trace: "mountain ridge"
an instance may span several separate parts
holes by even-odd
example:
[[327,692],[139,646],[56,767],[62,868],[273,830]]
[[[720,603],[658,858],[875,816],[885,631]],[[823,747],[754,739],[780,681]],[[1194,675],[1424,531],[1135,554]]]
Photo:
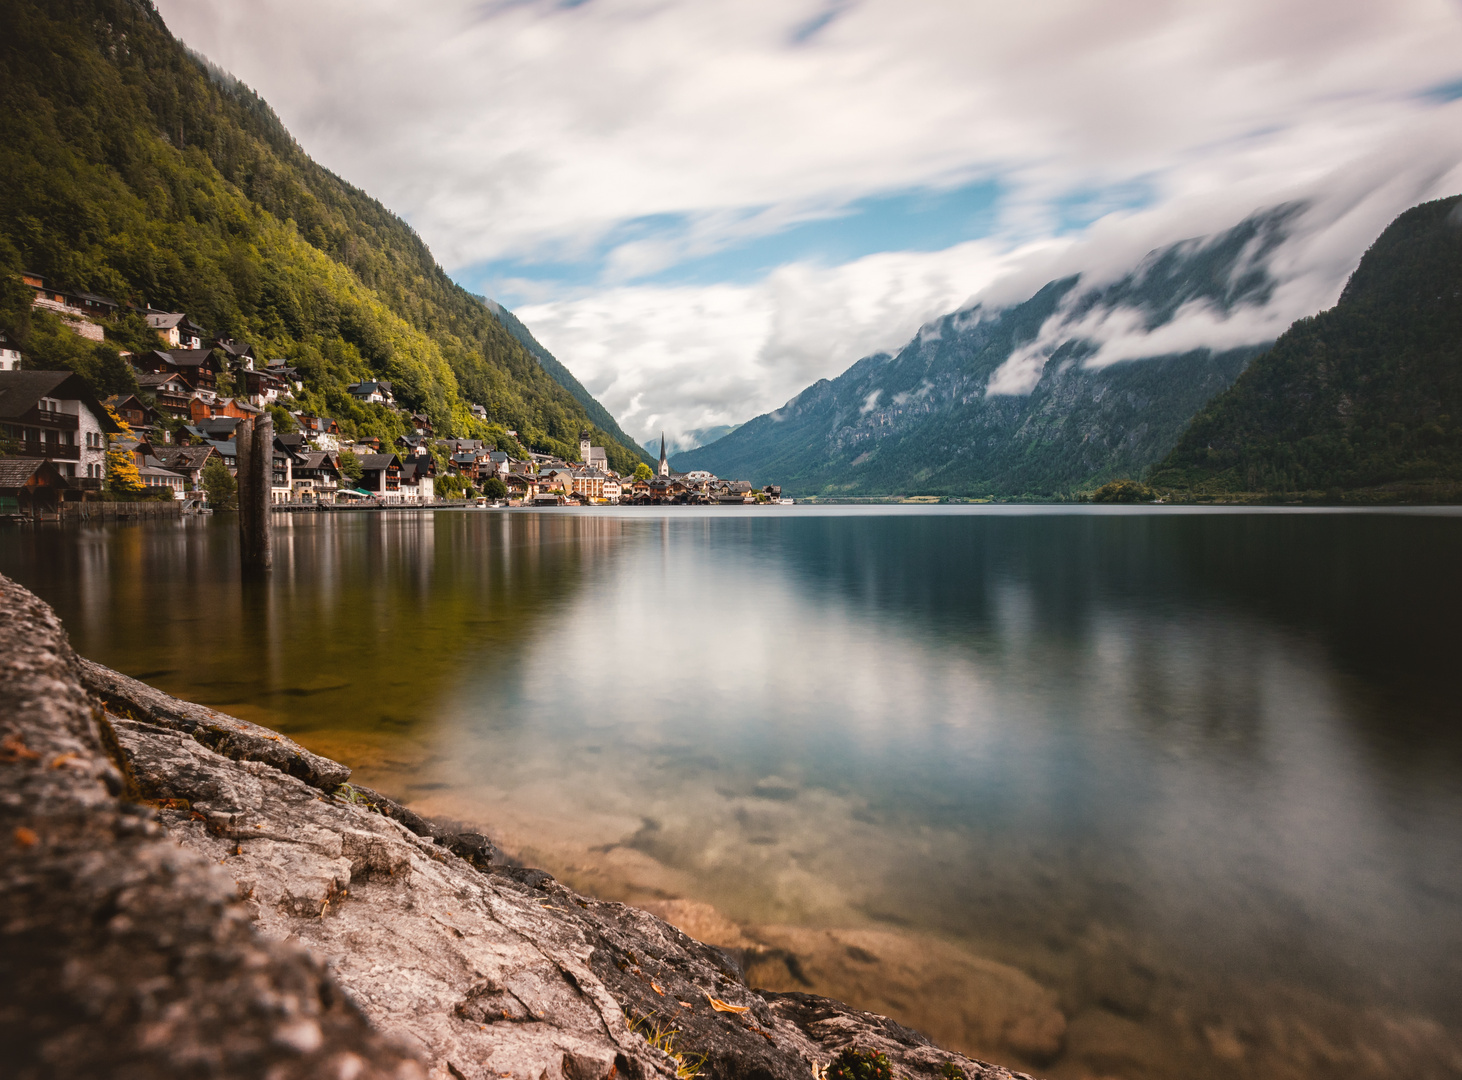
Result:
[[1143,469],[1169,452],[1189,420],[1212,396],[1228,386],[1268,342],[1260,341],[1217,350],[1197,346],[1103,363],[1104,354],[1199,316],[1221,321],[1265,305],[1277,285],[1265,261],[1282,244],[1302,206],[1291,204],[1256,213],[1229,231],[1156,249],[1123,276],[1087,286],[1077,274],[1050,282],[1023,302],[994,310],[975,304],[929,322],[902,350],[862,358],[836,378],[817,381],[779,409],[755,418],[713,445],[674,456],[673,467],[780,484],[799,497],[916,494],[975,496],[1064,496]]
[[1179,441],[1148,478],[1153,486],[1197,496],[1228,496],[1245,493],[1340,492],[1384,487],[1452,486],[1462,483],[1462,195],[1421,204],[1400,214],[1366,251],[1334,307],[1294,323],[1234,384],[1202,409]]
[[[21,270],[130,303],[185,311],[215,334],[251,341],[259,354],[286,358],[304,376],[303,408],[340,419],[352,431],[392,439],[406,430],[403,417],[353,401],[344,387],[362,379],[387,378],[405,407],[425,413],[440,432],[510,441],[508,429],[537,449],[575,457],[580,429],[598,428],[584,408],[477,300],[451,280],[410,226],[375,200],[311,160],[260,96],[177,41],[147,0],[7,0],[0,8],[0,284],[0,324],[39,367],[73,367],[107,393],[128,388],[130,375],[117,350],[156,347],[156,339],[135,315],[115,320],[103,346],[80,342],[49,315],[31,312]],[[599,429],[612,465],[632,469],[639,454]],[[471,416],[474,402],[487,409],[486,423]]]
[[549,375],[581,404],[592,421],[601,429],[648,464],[653,464],[654,460],[642,446],[622,431],[617,422],[604,406],[595,399],[564,364],[539,342],[528,327],[510,310],[495,300],[483,297],[482,302],[508,331],[540,364]]

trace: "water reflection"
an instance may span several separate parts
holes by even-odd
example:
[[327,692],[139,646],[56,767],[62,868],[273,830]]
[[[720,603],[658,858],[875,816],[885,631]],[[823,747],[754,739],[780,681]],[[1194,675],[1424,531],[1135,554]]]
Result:
[[238,582],[230,522],[2,535],[0,566],[57,605],[80,651],[184,695],[284,728],[428,810],[485,822],[507,841],[577,885],[650,905],[746,951],[762,983],[852,996],[970,1049],[1063,1076],[1446,1076],[1462,1071],[1462,734],[1452,677],[1462,576],[1455,557],[1462,521],[1450,515],[1018,513],[816,514],[410,514],[282,518],[272,582],[252,590]]

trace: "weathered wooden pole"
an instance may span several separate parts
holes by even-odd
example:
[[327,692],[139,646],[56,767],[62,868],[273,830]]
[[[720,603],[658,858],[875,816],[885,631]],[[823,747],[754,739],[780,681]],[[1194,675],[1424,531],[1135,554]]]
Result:
[[242,418],[235,427],[236,493],[238,508],[239,545],[241,565],[246,568],[251,564],[249,547],[252,531],[249,526],[250,518],[254,505],[250,492],[253,422],[252,418]]
[[273,453],[272,419],[267,413],[257,418],[242,418],[235,430],[240,540],[241,567],[246,574],[267,572],[272,566],[272,548],[270,532],[270,512]]

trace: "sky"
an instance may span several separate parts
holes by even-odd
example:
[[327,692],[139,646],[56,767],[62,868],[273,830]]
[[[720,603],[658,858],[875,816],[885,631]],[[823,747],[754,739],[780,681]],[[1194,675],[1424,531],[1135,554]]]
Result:
[[[1059,274],[1116,275],[1154,247],[1228,228],[1258,209],[1298,201],[1306,208],[1270,268],[1282,285],[1265,309],[1214,328],[1210,312],[1168,337],[1268,340],[1292,320],[1332,304],[1361,254],[1391,218],[1417,201],[1462,192],[1462,0],[676,0],[157,0],[173,33],[261,93],[310,155],[408,220],[458,283],[507,304],[637,439],[745,421],[874,352],[899,348],[928,320],[972,302],[1016,303]],[[1140,359],[1144,349],[1127,341],[1119,358]]]

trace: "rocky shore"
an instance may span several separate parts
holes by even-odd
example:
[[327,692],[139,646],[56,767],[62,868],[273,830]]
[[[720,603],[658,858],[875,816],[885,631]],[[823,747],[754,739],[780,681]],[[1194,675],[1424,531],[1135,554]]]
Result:
[[0,575],[0,1046],[8,1077],[271,1077],[591,1080],[705,1077],[709,1080],[809,1080],[845,1046],[882,1051],[906,1080],[964,1075],[971,1080],[1011,1080],[1022,1075],[943,1050],[911,1029],[825,998],[751,990],[736,955],[696,941],[645,910],[578,895],[543,872],[511,864],[486,836],[458,824],[426,820],[379,793],[349,784],[350,770],[264,728],[173,698],[75,655],[54,612],[23,588]]

